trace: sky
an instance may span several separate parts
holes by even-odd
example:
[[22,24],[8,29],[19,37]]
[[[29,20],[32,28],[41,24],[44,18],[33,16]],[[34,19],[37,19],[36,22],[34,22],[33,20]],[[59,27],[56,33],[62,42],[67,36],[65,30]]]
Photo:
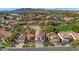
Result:
[[[79,8],[54,8],[54,10],[79,10]],[[51,7],[50,9],[52,9]]]
[[[46,9],[55,10],[79,10],[79,8],[48,8]],[[0,11],[9,11],[17,9],[18,8],[0,8]],[[39,7],[39,9],[40,9],[40,8]]]
[[9,11],[17,9],[18,8],[0,8],[0,11]]

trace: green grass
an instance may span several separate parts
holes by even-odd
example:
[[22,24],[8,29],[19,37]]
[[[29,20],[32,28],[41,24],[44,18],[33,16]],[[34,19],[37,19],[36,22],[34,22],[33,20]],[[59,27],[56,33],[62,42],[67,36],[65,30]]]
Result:
[[0,46],[3,47],[8,48],[12,46],[12,42],[2,42],[4,43],[0,43]]
[[44,47],[48,47],[49,43],[47,41],[45,44],[44,42]]
[[57,28],[59,32],[66,31],[64,32],[69,31],[73,31],[72,28],[75,28],[74,25],[77,26],[79,26],[79,23],[74,23],[70,24],[62,24],[55,27]]
[[76,48],[78,45],[79,47],[79,40],[74,40],[73,42],[72,40],[71,47]]
[[35,46],[35,44],[33,42],[32,44],[28,43],[26,44],[24,44],[22,48],[30,48],[30,47],[34,48]]
[[43,26],[40,27],[42,28],[44,32],[48,33],[53,31],[54,27],[55,28],[60,32],[65,32],[70,31],[79,32],[79,22],[75,22],[73,23],[69,23],[71,24],[66,23],[55,26],[51,25]]
[[48,33],[53,31],[53,26],[51,25],[47,25],[49,26],[41,26],[41,27],[45,33]]
[[64,25],[60,25],[56,26],[56,27],[59,32],[64,31],[71,31],[72,30],[71,27],[73,27],[69,24],[62,24]]

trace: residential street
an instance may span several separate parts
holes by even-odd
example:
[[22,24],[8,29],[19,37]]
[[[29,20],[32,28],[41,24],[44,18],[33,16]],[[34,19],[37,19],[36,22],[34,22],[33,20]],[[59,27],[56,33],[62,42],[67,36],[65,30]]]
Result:
[[54,47],[50,48],[6,48],[0,50],[2,51],[79,51],[79,47],[77,48],[64,47]]

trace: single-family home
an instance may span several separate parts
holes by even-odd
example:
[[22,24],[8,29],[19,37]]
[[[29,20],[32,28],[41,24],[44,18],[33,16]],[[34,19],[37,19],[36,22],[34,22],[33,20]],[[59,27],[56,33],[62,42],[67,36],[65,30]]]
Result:
[[8,31],[7,31],[4,29],[0,29],[0,38],[3,42],[4,41],[8,38],[12,36],[12,33]]
[[35,34],[35,47],[44,47],[45,35],[46,34],[42,31],[41,30],[37,30]]

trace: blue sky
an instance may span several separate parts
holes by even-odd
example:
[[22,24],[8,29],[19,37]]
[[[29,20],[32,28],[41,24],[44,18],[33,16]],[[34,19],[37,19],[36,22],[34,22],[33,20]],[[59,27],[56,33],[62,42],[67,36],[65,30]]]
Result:
[[0,8],[0,11],[8,11],[15,10],[17,8]]
[[[79,8],[52,8],[55,10],[79,10]],[[52,9],[51,7],[50,9]]]
[[[79,10],[79,8],[48,8],[46,9],[55,10]],[[0,8],[0,11],[9,11],[17,9],[18,8]]]

